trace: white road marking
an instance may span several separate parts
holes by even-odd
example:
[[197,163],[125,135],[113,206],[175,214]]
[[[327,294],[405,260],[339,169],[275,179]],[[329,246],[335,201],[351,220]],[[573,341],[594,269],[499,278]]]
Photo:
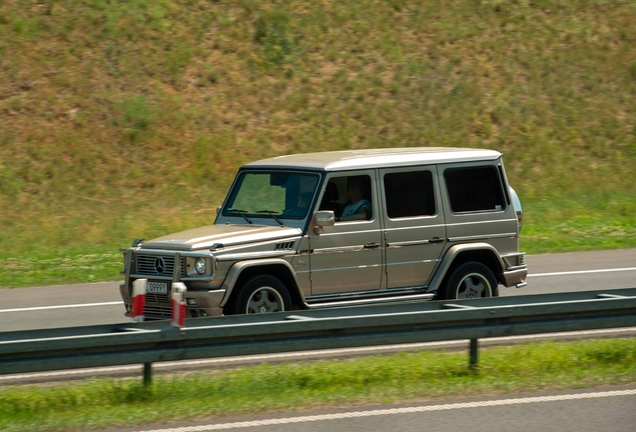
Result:
[[636,271],[636,266],[631,268],[620,268],[610,269],[588,270],[574,271],[558,272],[546,273],[528,274],[527,278],[528,277],[536,277],[553,276],[570,275],[583,274],[598,273],[615,272],[632,271]]
[[28,311],[49,310],[53,309],[76,308],[87,307],[104,306],[119,305],[123,305],[122,300],[117,302],[105,302],[101,303],[79,304],[61,305],[24,308],[8,309],[0,310],[0,313],[7,312],[24,312]]
[[625,390],[545,396],[503,399],[460,403],[455,403],[410,407],[350,412],[272,419],[236,422],[172,428],[146,430],[143,432],[199,432],[279,425],[303,423],[354,418],[373,417],[391,415],[452,410],[471,408],[479,408],[549,402],[590,399],[609,397],[630,396],[636,395],[636,389]]

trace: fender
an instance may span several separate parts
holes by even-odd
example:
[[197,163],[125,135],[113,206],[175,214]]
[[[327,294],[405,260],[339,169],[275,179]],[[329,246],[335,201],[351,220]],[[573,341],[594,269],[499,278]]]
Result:
[[300,296],[301,302],[305,303],[305,298],[303,292],[298,287],[300,286],[295,273],[291,265],[286,260],[273,258],[271,259],[267,259],[255,261],[241,261],[234,264],[229,270],[221,288],[225,290],[224,296],[219,305],[220,307],[224,307],[231,296],[232,293],[240,276],[245,269],[256,267],[267,267],[275,265],[278,266],[282,265],[288,270],[294,281],[296,287],[288,287],[295,289]]
[[500,269],[500,273],[503,273],[506,267],[501,257],[495,248],[491,245],[487,243],[473,243],[469,244],[453,245],[446,253],[440,264],[439,270],[436,273],[430,283],[427,291],[430,292],[437,291],[445,277],[449,269],[457,257],[462,253],[470,251],[476,251],[489,252],[495,257],[499,264]]

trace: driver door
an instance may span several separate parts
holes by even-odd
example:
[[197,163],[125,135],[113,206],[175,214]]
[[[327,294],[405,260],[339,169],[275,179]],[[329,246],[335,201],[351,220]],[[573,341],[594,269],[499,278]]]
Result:
[[[334,226],[325,226],[319,235],[310,227],[309,231],[311,292],[312,296],[349,293],[371,290],[378,290],[381,286],[383,271],[382,253],[382,233],[378,209],[377,186],[374,170],[352,172],[348,175],[340,173],[328,177],[323,192],[323,196],[329,189],[333,198],[336,194],[338,199],[322,200],[320,209],[333,209],[338,218],[347,203],[347,177],[354,176],[359,177],[363,175],[369,189],[364,191],[365,196],[371,203],[372,212],[367,219],[335,222]],[[328,200],[330,208],[323,207]],[[334,184],[338,194],[333,193]]]

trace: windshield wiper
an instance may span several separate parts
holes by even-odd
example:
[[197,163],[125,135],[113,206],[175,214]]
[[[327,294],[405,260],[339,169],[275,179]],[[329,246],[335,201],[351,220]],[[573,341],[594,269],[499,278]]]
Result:
[[268,214],[278,222],[280,226],[284,226],[284,223],[273,214],[276,212],[269,210],[260,210],[255,213],[264,213]]
[[228,211],[227,212],[238,214],[242,217],[250,224],[253,222],[242,213],[247,213],[247,211],[245,210],[238,209],[234,208],[230,208],[226,210]]

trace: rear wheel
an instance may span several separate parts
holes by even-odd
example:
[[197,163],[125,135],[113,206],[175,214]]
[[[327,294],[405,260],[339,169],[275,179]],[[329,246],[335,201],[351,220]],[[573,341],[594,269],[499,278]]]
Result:
[[481,263],[477,262],[469,262],[461,265],[453,272],[443,288],[440,292],[440,299],[452,300],[457,299],[473,298],[494,297],[498,296],[498,283],[493,273],[488,267]]
[[291,298],[284,284],[278,279],[269,275],[261,275],[250,279],[241,289],[235,302],[233,310],[233,314],[244,314],[267,313],[286,311],[291,310]]

